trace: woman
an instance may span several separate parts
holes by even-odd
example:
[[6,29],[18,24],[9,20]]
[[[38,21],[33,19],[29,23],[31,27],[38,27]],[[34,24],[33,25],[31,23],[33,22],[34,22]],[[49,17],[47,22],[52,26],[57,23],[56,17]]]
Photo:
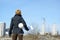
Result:
[[19,39],[19,40],[23,40],[23,35],[24,33],[21,27],[20,29],[18,26],[19,23],[23,23],[24,28],[28,31],[29,30],[21,14],[21,10],[16,10],[16,14],[15,15],[11,20],[10,28],[9,32],[9,36],[11,36],[12,33],[12,40],[17,40],[17,36]]

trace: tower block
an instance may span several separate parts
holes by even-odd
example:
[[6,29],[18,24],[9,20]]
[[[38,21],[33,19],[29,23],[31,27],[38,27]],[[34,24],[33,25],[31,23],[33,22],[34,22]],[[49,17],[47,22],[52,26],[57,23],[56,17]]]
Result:
[[45,35],[45,26],[46,26],[45,22],[45,18],[43,18],[43,20],[41,30],[40,34],[43,35]]
[[57,35],[57,33],[56,24],[53,24],[52,27],[52,35]]

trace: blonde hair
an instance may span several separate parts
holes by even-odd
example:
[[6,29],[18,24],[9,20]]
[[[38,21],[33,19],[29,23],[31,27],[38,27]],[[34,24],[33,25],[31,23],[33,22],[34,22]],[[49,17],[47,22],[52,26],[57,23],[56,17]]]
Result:
[[21,15],[21,10],[17,9],[16,12],[16,14]]

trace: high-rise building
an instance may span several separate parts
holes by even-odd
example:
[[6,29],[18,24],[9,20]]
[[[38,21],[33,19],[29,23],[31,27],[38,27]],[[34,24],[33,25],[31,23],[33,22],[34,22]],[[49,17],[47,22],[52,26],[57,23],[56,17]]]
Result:
[[5,34],[5,30],[6,24],[4,22],[0,22],[0,37],[4,36]]
[[45,22],[45,18],[43,18],[42,25],[41,32],[40,33],[41,35],[45,35],[45,27],[46,23]]
[[52,35],[57,35],[57,33],[56,24],[53,24],[52,27]]

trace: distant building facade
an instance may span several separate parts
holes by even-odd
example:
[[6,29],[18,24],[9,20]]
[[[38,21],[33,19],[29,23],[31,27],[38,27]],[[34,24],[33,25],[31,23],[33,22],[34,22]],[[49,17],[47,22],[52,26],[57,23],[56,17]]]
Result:
[[1,37],[5,35],[5,31],[6,23],[2,22],[0,22],[0,37]]
[[52,27],[52,35],[58,35],[57,29],[56,28],[56,24],[53,24]]
[[42,25],[41,32],[40,33],[41,35],[45,35],[45,32],[46,22],[45,18],[43,18]]

